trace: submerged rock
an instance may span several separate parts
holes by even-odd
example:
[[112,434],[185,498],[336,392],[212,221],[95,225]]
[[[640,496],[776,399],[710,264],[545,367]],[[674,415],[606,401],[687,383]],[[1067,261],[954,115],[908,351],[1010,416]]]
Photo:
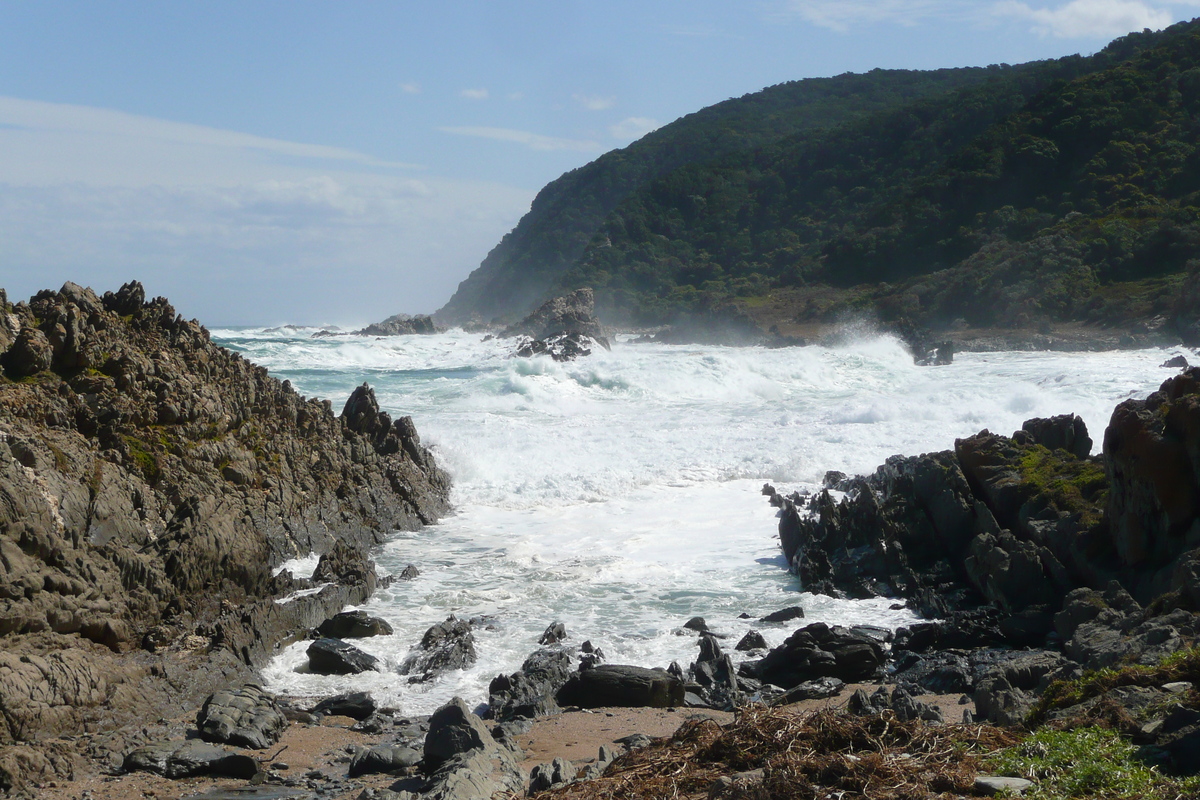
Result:
[[409,681],[422,682],[432,680],[450,670],[465,669],[473,665],[477,658],[470,624],[451,615],[448,619],[429,628],[424,635],[419,647],[407,656],[399,669],[400,674],[411,676]]

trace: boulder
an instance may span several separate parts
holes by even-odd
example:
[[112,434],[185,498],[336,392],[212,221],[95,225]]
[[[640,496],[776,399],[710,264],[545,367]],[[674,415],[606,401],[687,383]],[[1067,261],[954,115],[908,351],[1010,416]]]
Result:
[[790,621],[796,619],[804,618],[805,614],[803,608],[799,606],[792,606],[773,612],[761,618],[759,622],[770,623],[781,623]]
[[882,645],[874,639],[839,626],[830,627],[824,623],[813,623],[793,633],[783,644],[769,652],[754,668],[754,678],[788,689],[804,682],[824,677],[834,677],[849,683],[871,679],[880,671],[886,657]]
[[[1061,449],[1078,458],[1087,458],[1091,453],[1093,442],[1088,433],[1086,425],[1081,418],[1073,414],[1069,414],[1046,418],[1035,418],[1024,421],[1021,432],[1027,435],[1029,441],[1052,450]],[[1020,433],[1014,433],[1013,441],[1021,441]]]
[[793,687],[771,701],[771,705],[781,705],[790,704],[807,700],[824,699],[835,697],[840,694],[845,685],[844,681],[834,678],[825,677],[810,681],[806,681]]
[[258,761],[247,755],[231,752],[219,747],[194,740],[188,740],[183,742],[169,742],[153,744],[140,747],[126,754],[122,764],[122,772],[146,771],[172,779],[179,779],[205,775],[245,779],[251,778],[261,771]]
[[741,652],[750,651],[760,649],[766,649],[768,645],[761,633],[751,630],[746,633],[738,642],[735,646],[735,650]]
[[313,673],[327,675],[336,674],[340,675],[357,674],[368,671],[378,671],[380,667],[379,659],[339,639],[323,638],[314,641],[306,650],[309,661],[309,668]]
[[352,757],[348,769],[348,777],[353,778],[368,774],[391,773],[415,767],[421,760],[422,754],[408,746],[380,744],[370,748],[361,750]]
[[49,370],[53,362],[54,352],[50,341],[42,331],[36,328],[25,328],[18,334],[14,343],[0,360],[9,376],[16,380]]
[[496,747],[492,736],[481,720],[469,710],[461,698],[455,697],[431,716],[424,746],[424,759],[427,770],[434,770],[454,757],[472,750]]
[[555,622],[550,624],[539,639],[538,645],[551,645],[559,643],[566,638],[567,634],[565,625],[561,622]]
[[682,681],[666,672],[627,665],[600,665],[588,670],[574,674],[558,693],[556,699],[559,704],[591,708],[611,706],[618,707],[655,707],[659,708],[679,706],[683,704],[684,686]]
[[327,698],[319,702],[312,710],[313,714],[328,716],[345,716],[361,721],[367,719],[378,710],[377,704],[368,692],[354,692],[342,694]]
[[286,718],[276,703],[274,696],[255,685],[246,685],[239,689],[219,691],[209,696],[198,713],[196,723],[201,737],[207,741],[231,744],[256,749],[265,749],[278,742],[288,723]]
[[324,622],[317,628],[317,632],[321,637],[338,639],[357,638],[363,638],[381,635],[390,635],[394,632],[392,626],[383,619],[369,615],[364,611],[356,610],[341,612]]
[[477,658],[470,624],[452,615],[447,620],[432,626],[426,631],[418,648],[409,654],[399,668],[400,675],[409,675],[410,682],[427,682],[451,670],[466,669],[474,664]]

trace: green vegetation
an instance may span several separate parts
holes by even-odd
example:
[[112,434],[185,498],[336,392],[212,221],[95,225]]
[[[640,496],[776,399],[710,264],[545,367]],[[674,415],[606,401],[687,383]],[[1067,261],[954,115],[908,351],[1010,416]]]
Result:
[[623,150],[611,153],[547,186],[517,228],[500,243],[440,313],[449,321],[518,313],[547,295],[590,284],[607,320],[650,324],[734,298],[759,298],[783,288],[872,286],[863,303],[886,320],[945,322],[960,318],[978,326],[1024,326],[1047,320],[1110,321],[1177,312],[1182,282],[1200,283],[1200,154],[1192,122],[1200,111],[1200,21],[1120,38],[1099,53],[1013,67],[919,73],[882,71],[781,85],[683,118]]
[[1039,724],[1051,710],[1067,708],[1100,696],[1120,686],[1160,686],[1166,683],[1180,681],[1189,681],[1200,685],[1200,645],[1170,655],[1154,666],[1130,665],[1117,668],[1107,668],[1090,672],[1073,681],[1056,681],[1047,688],[1031,712],[1028,721],[1030,725]]
[[1041,729],[1018,744],[1005,749],[989,760],[986,767],[999,774],[1030,779],[1036,783],[1024,796],[1033,800],[1058,800],[1062,798],[1103,798],[1136,800],[1171,799],[1193,795],[1200,787],[1200,779],[1177,780],[1167,777],[1136,759],[1135,747],[1115,732],[1092,727],[1070,730]]
[[1102,463],[1089,459],[1081,459],[1066,455],[1060,451],[1052,451],[1041,445],[1033,445],[1025,448],[1019,463],[1019,470],[1022,481],[1030,486],[1043,501],[1053,505],[1060,510],[1079,514],[1081,524],[1086,528],[1100,522],[1108,492],[1108,482]]
[[126,435],[122,437],[128,448],[130,458],[139,470],[148,485],[155,486],[161,476],[161,466],[158,458],[151,450],[147,443],[133,436]]

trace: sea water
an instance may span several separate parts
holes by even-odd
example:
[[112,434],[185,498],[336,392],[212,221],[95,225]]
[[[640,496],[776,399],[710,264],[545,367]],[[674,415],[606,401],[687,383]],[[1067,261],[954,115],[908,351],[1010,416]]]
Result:
[[[1009,435],[1029,417],[1079,413],[1099,449],[1112,407],[1125,398],[1145,396],[1172,373],[1159,365],[1175,351],[1160,349],[1099,353],[960,353],[951,366],[917,368],[897,340],[875,336],[837,346],[775,349],[616,343],[574,362],[515,358],[512,342],[459,331],[427,336],[312,338],[310,329],[213,331],[214,339],[291,382],[302,394],[331,399],[336,410],[363,381],[373,386],[382,409],[413,417],[423,441],[453,477],[453,514],[417,532],[395,532],[374,556],[382,573],[398,573],[411,563],[421,572],[414,581],[395,581],[361,608],[390,622],[395,634],[354,641],[356,646],[382,659],[383,671],[351,677],[309,674],[303,641],[283,650],[264,671],[270,690],[309,697],[367,689],[381,702],[411,714],[428,713],[456,694],[475,705],[485,702],[491,677],[518,669],[550,622],[564,622],[574,645],[590,639],[611,662],[653,667],[694,661],[698,638],[681,625],[695,615],[726,637],[727,650],[752,627],[776,646],[801,623],[760,624],[757,618],[786,606],[802,605],[808,621],[897,627],[913,617],[892,601],[841,601],[805,593],[779,554],[775,513],[760,492],[767,481],[783,492],[817,488],[826,470],[868,473],[890,455],[939,451],[984,428]],[[452,615],[474,621],[478,664],[426,684],[411,684],[395,670],[428,628]],[[296,574],[311,572],[315,559],[291,564]]]

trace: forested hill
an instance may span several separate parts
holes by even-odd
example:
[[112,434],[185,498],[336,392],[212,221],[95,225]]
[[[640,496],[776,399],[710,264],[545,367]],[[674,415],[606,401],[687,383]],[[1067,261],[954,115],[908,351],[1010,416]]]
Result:
[[751,153],[767,144],[800,134],[829,130],[884,109],[898,107],[927,96],[940,95],[1014,71],[1010,66],[929,71],[885,70],[790,82],[722,102],[684,117],[653,132],[625,148],[612,151],[583,167],[570,171],[543,188],[515,229],[506,235],[435,316],[440,323],[454,324],[476,317],[486,319],[521,315],[559,284],[564,272],[574,266],[608,215],[624,200],[653,180],[689,164],[710,163],[732,153]]
[[[659,324],[695,308],[742,297],[744,304],[790,286],[800,299],[815,286],[856,287],[852,302],[872,306],[883,316],[927,323],[962,318],[973,324],[1007,325],[1066,319],[1092,320],[1164,313],[1195,285],[1180,285],[1200,264],[1200,150],[1200,22],[1120,38],[1099,53],[1007,68],[930,73],[882,72],[789,84],[707,109],[557,180],[543,191],[529,213],[461,287],[444,311],[450,321],[512,313],[547,294],[584,285],[595,287],[599,307],[611,321]],[[795,121],[792,129],[756,117],[767,110]]]

